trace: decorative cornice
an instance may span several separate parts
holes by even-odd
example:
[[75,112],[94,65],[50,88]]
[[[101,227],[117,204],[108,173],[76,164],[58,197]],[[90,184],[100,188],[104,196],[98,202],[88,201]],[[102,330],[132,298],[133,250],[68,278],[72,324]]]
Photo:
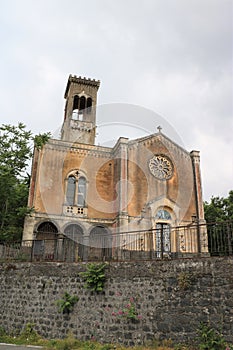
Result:
[[55,150],[59,152],[63,152],[67,153],[68,152],[75,153],[80,156],[89,155],[91,155],[95,157],[106,158],[112,158],[112,149],[110,148],[85,144],[74,143],[61,140],[58,140],[50,139],[48,143],[45,145],[45,149]]
[[140,146],[140,145],[149,146],[154,142],[159,141],[163,143],[168,149],[172,149],[178,151],[179,154],[187,159],[191,159],[192,153],[198,154],[198,151],[192,152],[190,153],[180,146],[171,140],[161,132],[148,136],[144,137],[133,140],[129,140],[126,138],[119,138],[114,147],[108,147],[96,145],[92,145],[75,142],[63,141],[65,140],[50,139],[44,148],[51,149],[56,149],[57,151],[68,152],[68,151],[76,153],[80,155],[92,155],[96,157],[111,158],[116,158],[121,153],[122,147],[127,149],[136,148]]

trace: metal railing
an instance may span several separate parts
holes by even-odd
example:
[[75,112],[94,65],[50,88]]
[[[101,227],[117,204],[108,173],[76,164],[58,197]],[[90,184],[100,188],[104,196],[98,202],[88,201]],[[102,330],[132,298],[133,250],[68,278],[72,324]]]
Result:
[[233,255],[233,224],[232,220],[227,222],[220,222],[210,223],[207,225],[208,243],[209,251],[212,256],[224,256]]
[[7,243],[7,242],[0,243],[0,261],[59,261],[66,262],[89,261],[128,261],[166,259],[192,257],[203,255],[216,256],[226,256],[233,255],[233,222],[222,222],[220,223],[214,223],[198,225],[195,224],[187,226],[171,227],[161,225],[160,228],[142,231],[138,231],[113,234],[98,234],[95,238],[83,237],[83,239],[78,236],[77,240],[66,237],[54,239],[45,239]]

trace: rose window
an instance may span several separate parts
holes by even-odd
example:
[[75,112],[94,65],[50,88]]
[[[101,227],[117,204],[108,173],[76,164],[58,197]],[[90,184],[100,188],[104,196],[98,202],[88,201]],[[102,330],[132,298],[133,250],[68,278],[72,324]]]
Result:
[[173,166],[171,161],[167,156],[161,155],[155,155],[154,157],[150,159],[149,164],[149,168],[151,173],[158,179],[163,180],[167,180],[171,178],[173,174]]

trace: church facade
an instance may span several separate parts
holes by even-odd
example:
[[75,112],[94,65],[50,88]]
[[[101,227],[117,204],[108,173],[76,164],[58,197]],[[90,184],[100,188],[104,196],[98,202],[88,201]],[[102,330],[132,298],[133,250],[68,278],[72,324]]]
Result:
[[[51,139],[39,150],[35,148],[33,160],[28,206],[35,208],[35,212],[25,218],[23,240],[41,240],[50,238],[54,239],[66,236],[86,247],[99,247],[99,236],[104,249],[124,245],[125,249],[132,247],[130,238],[136,233],[143,236],[143,247],[134,244],[133,249],[138,249],[171,252],[196,253],[206,253],[206,234],[200,231],[192,237],[178,237],[175,227],[189,227],[195,223],[204,223],[199,151],[188,152],[163,134],[159,126],[157,133],[132,140],[120,137],[113,147],[95,146],[97,93],[100,85],[99,81],[69,75],[65,93],[66,105],[61,135],[61,139]],[[145,236],[151,237],[146,241]],[[80,251],[79,255],[85,254]]]

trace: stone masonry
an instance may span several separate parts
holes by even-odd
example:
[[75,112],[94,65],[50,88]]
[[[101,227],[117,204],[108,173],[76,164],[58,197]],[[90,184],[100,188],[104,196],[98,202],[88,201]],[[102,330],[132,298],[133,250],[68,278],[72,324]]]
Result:
[[[227,341],[233,341],[233,260],[231,256],[226,258],[207,258],[145,262],[121,262],[108,264],[106,270],[107,277],[104,292],[100,294],[96,294],[85,289],[83,280],[80,276],[80,272],[85,270],[86,263],[63,264],[59,263],[0,263],[0,326],[9,332],[20,332],[27,323],[34,323],[38,333],[47,338],[64,338],[70,331],[79,339],[90,339],[94,337],[97,341],[123,343],[127,345],[142,344],[154,339],[170,338],[178,342],[187,341],[194,342],[196,331],[201,321],[210,322],[211,326],[222,331]],[[69,316],[58,312],[56,301],[61,298],[65,291],[72,295],[76,295],[80,298]],[[134,303],[137,316],[135,321],[128,319],[121,314],[129,303]]]

